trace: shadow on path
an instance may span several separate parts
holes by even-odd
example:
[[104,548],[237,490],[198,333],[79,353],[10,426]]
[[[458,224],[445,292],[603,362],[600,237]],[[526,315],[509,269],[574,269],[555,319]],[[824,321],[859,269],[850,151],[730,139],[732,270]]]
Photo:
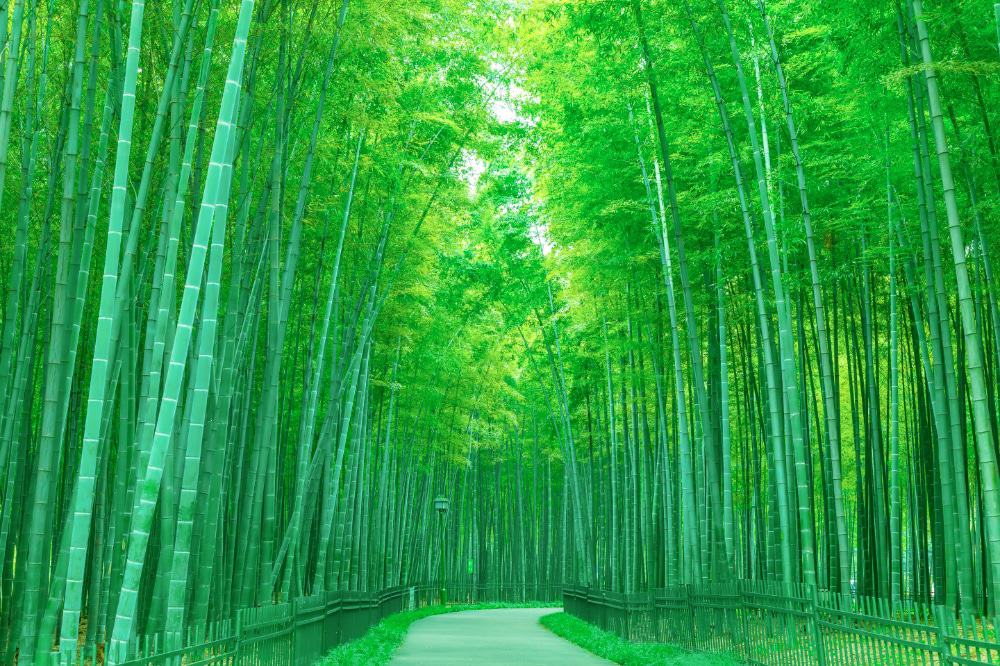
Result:
[[422,619],[412,624],[405,640],[392,659],[391,666],[429,666],[443,664],[532,666],[539,665],[595,666],[612,664],[551,633],[538,623],[542,616],[561,610],[554,608],[518,608],[468,611],[438,615]]

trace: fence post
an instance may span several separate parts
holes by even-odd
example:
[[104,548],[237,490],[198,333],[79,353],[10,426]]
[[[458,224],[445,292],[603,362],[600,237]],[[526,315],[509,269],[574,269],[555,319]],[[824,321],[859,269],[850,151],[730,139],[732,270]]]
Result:
[[744,663],[749,662],[751,650],[750,649],[750,640],[748,628],[748,618],[749,612],[746,600],[750,583],[746,581],[741,580],[736,583],[738,623],[740,632],[739,642],[742,647],[741,654]]
[[297,664],[296,656],[297,652],[298,623],[297,604],[293,594],[290,603],[291,624],[292,630],[290,643],[291,645],[290,664]]
[[631,618],[632,612],[631,608],[632,600],[629,595],[626,593],[622,595],[622,605],[624,624],[623,630],[624,629],[622,638],[626,640],[631,640]]
[[951,663],[951,654],[950,645],[947,639],[949,624],[948,611],[945,606],[939,604],[935,604],[934,609],[935,622],[937,633],[938,643],[938,647],[940,654],[940,663],[944,664]]
[[243,642],[242,632],[243,616],[243,609],[237,609],[235,613],[234,638],[235,643],[234,650],[234,658],[233,662],[236,666],[241,663],[241,654]]
[[686,648],[690,650],[694,649],[696,642],[695,638],[696,626],[694,609],[694,605],[692,601],[691,594],[692,584],[687,583],[682,586],[684,594],[684,600],[687,607],[687,615],[689,622],[689,629]]
[[825,649],[822,632],[820,625],[819,603],[817,587],[814,585],[809,585],[809,599],[811,608],[810,621],[813,637],[813,642],[815,646],[815,656],[818,666],[825,666],[826,660]]

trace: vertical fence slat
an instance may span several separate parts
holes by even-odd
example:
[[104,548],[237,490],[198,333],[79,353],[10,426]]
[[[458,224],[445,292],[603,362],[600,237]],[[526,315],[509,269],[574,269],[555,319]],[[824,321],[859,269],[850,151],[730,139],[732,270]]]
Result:
[[[184,648],[168,652],[164,650],[162,638],[159,634],[134,637],[129,645],[128,660],[121,666],[174,666],[180,664],[197,664],[201,666],[310,666],[330,650],[347,641],[358,637],[386,617],[404,610],[404,599],[409,597],[410,587],[396,587],[377,592],[320,594],[270,606],[240,609],[233,617],[185,632]],[[416,605],[426,605],[428,597],[417,586]],[[52,659],[58,659],[58,652],[53,652]]]
[[851,666],[855,664],[906,665],[910,664],[971,666],[1000,663],[1000,643],[996,634],[996,620],[988,617],[956,617],[949,609],[912,600],[892,603],[883,599],[850,596],[803,585],[786,585],[778,581],[742,580],[731,583],[696,586],[682,585],[633,594],[614,593],[604,590],[567,586],[563,591],[565,612],[629,640],[669,643],[686,649],[726,654],[742,662],[762,666]]

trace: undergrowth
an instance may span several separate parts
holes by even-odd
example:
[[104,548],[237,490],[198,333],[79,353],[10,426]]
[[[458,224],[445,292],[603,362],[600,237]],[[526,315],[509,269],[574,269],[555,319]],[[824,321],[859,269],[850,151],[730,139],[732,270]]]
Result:
[[650,666],[654,665],[669,666],[734,666],[737,662],[726,656],[701,653],[692,653],[674,645],[659,643],[639,643],[627,641],[612,633],[603,630],[566,613],[554,613],[541,618],[541,624],[557,635],[609,661],[626,666]]

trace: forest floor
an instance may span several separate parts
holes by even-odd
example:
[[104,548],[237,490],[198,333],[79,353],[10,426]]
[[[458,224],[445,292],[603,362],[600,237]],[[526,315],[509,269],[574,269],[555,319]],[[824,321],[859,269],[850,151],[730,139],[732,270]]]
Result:
[[595,666],[611,663],[546,630],[538,621],[544,616],[557,611],[551,608],[519,608],[511,609],[478,610],[432,616],[413,623],[405,640],[390,662],[392,666],[423,666],[455,664],[501,666],[505,665],[526,666],[540,665]]

